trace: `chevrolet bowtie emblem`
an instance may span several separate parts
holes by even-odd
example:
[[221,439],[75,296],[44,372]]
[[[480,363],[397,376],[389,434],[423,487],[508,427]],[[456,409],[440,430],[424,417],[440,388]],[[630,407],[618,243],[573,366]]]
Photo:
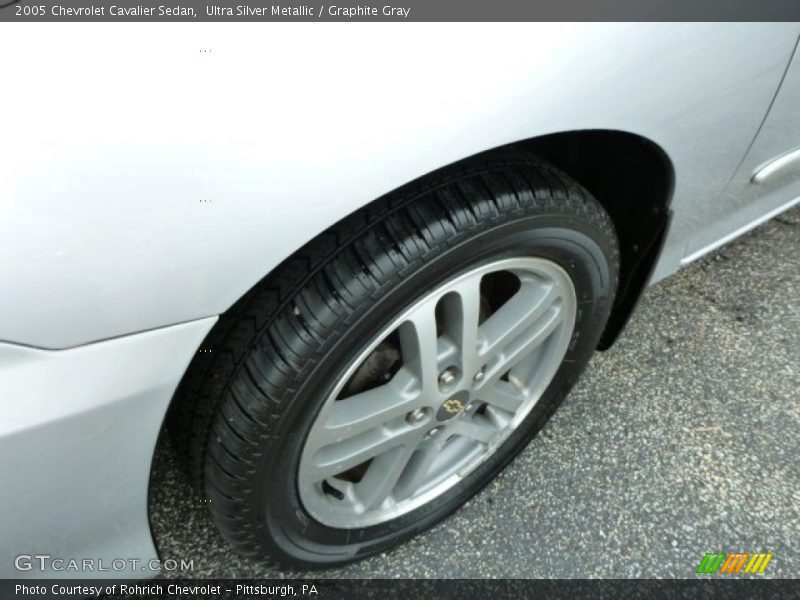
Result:
[[448,413],[452,414],[456,414],[464,410],[464,404],[458,398],[453,398],[443,403],[443,407]]

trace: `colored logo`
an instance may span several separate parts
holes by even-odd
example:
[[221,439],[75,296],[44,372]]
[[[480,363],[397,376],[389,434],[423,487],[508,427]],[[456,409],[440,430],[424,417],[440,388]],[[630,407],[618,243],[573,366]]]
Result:
[[464,411],[469,402],[469,393],[465,390],[454,395],[454,396],[442,403],[437,411],[436,415],[437,421],[445,421],[454,417]]
[[755,553],[740,552],[736,553],[707,553],[695,571],[701,574],[711,574],[715,573],[728,574],[745,573],[750,574],[763,573],[773,557],[773,553]]
[[443,405],[444,409],[451,414],[456,414],[460,412],[464,409],[464,404],[458,399],[454,398],[446,401]]

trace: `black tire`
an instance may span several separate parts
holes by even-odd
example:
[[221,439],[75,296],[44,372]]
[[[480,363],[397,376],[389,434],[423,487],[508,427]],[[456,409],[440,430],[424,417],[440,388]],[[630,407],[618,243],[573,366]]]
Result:
[[[532,156],[512,154],[479,158],[429,176],[381,199],[328,230],[290,258],[222,317],[183,379],[170,417],[175,444],[185,456],[195,486],[210,501],[210,510],[224,537],[242,554],[307,567],[324,567],[345,563],[387,549],[439,522],[486,485],[539,431],[579,377],[598,342],[609,313],[616,288],[619,256],[614,226],[601,205],[573,179]],[[302,507],[295,483],[297,465],[305,437],[329,388],[362,345],[404,307],[428,289],[474,264],[508,256],[539,256],[557,262],[569,275],[577,292],[578,310],[575,329],[567,353],[547,391],[524,421],[490,459],[442,496],[392,521],[360,529],[339,529],[320,524]]]

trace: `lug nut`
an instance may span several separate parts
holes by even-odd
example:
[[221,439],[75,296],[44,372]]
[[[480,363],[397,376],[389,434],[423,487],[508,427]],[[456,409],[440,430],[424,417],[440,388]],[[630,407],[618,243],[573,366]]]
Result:
[[441,427],[434,427],[434,428],[429,431],[428,430],[427,437],[433,437],[437,435],[441,430]]
[[426,417],[426,412],[424,408],[418,408],[413,411],[409,412],[406,416],[406,422],[410,424],[416,424],[422,422]]
[[478,383],[482,381],[484,379],[485,373],[484,369],[483,368],[480,370],[475,374],[473,379],[474,383]]
[[440,373],[438,380],[438,384],[441,392],[445,392],[449,390],[453,385],[457,379],[458,375],[458,370],[454,367],[448,367]]

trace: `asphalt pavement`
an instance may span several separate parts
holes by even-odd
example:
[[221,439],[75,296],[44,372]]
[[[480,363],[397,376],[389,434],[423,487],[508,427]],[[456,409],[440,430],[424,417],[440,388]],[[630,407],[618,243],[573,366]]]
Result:
[[649,288],[615,347],[595,355],[581,381],[537,438],[498,478],[449,519],[393,551],[335,570],[307,573],[282,570],[236,556],[217,532],[205,507],[195,499],[165,437],[159,445],[151,493],[151,520],[162,558],[194,559],[193,577],[461,577],[465,578],[692,577],[705,552],[772,552],[774,556],[763,576],[800,578],[800,211],[798,207]]

